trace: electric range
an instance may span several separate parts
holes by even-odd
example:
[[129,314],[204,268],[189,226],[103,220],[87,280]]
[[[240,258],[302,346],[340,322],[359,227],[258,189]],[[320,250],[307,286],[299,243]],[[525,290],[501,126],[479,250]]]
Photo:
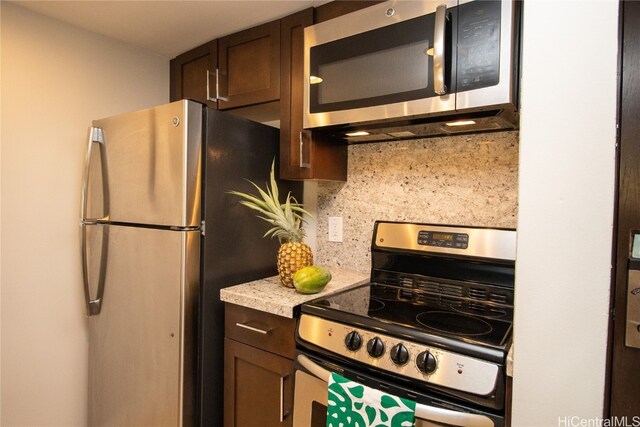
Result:
[[374,227],[371,251],[372,263],[370,282],[335,295],[303,304],[296,336],[299,352],[330,370],[349,372],[357,379],[375,378],[376,386],[419,401],[427,399],[431,405],[435,399],[441,407],[456,407],[463,412],[480,412],[491,418],[494,426],[503,423],[506,375],[505,364],[512,337],[516,230],[504,229],[377,221]]

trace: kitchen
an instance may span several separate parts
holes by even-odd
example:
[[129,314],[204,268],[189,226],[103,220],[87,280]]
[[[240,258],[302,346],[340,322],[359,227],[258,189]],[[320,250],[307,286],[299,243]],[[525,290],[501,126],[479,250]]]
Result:
[[[489,134],[493,143],[484,145],[485,138],[455,136],[453,148],[442,139],[400,143],[388,146],[400,165],[407,161],[444,163],[450,153],[479,163],[470,172],[483,171],[482,160],[499,158],[500,170],[491,172],[492,185],[476,189],[464,200],[486,194],[488,212],[499,206],[500,215],[473,218],[462,204],[417,206],[409,203],[391,218],[432,222],[482,222],[487,225],[518,227],[518,244],[513,415],[515,425],[556,425],[559,417],[576,415],[589,420],[602,415],[606,350],[615,167],[616,87],[618,32],[618,3],[610,2],[558,2],[550,15],[547,2],[529,2],[524,5],[523,39],[522,106],[519,132]],[[2,425],[85,425],[86,415],[87,330],[84,316],[77,229],[79,193],[87,125],[92,119],[168,102],[169,59],[41,16],[11,3],[2,2],[2,13],[2,258]],[[406,177],[399,166],[383,170],[381,164],[390,152],[381,153],[378,144],[351,146],[349,169],[350,178],[338,194],[346,200],[332,199],[339,190],[330,185],[318,187],[318,257],[329,266],[339,263],[334,251],[354,252],[346,244],[364,233],[367,237],[357,246],[368,245],[371,224],[350,222],[366,212],[376,219],[386,211],[382,201],[366,198],[360,207],[349,202],[368,185],[357,174],[385,183],[409,180],[399,194],[404,199],[428,186],[440,192],[422,173]],[[344,244],[325,241],[328,216],[344,217]],[[580,69],[589,70],[564,79],[548,73],[550,62],[557,70]],[[344,267],[367,271],[358,255],[355,261],[341,257]],[[584,30],[592,21],[605,22],[596,34]],[[450,184],[468,188],[458,174]],[[52,228],[41,219],[42,214],[60,225]],[[397,199],[398,193],[388,194],[385,199]],[[580,294],[580,304],[570,303]]]

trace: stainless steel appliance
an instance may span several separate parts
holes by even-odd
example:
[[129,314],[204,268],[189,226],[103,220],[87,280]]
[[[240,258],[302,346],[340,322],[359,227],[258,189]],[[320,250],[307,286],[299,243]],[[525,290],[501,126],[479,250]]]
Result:
[[444,134],[516,128],[518,123],[517,102],[518,82],[519,2],[476,0],[411,1],[393,0],[305,28],[304,128],[322,128],[350,142],[363,142],[412,138]]
[[[219,288],[275,274],[276,242],[260,238],[265,229],[258,219],[226,192],[230,190],[252,191],[247,179],[259,182],[267,178],[270,165],[278,151],[278,130],[206,108],[196,102],[181,101],[153,108],[94,121],[90,131],[82,194],[82,256],[89,329],[89,425],[94,426],[143,426],[222,425],[223,363],[223,306],[219,299]],[[297,191],[288,184],[281,183],[285,188]]]
[[326,421],[327,377],[332,370],[352,380],[383,391],[416,401],[416,426],[441,425],[468,426],[503,426],[506,382],[505,360],[511,342],[516,234],[514,230],[388,222],[376,222],[373,236],[371,281],[363,286],[326,298],[303,304],[296,335],[298,350],[295,378],[294,426],[324,426]]

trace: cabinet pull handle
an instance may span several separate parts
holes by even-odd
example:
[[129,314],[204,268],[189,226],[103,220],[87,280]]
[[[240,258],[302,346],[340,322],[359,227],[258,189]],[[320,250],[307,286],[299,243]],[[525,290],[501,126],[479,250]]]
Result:
[[217,67],[215,77],[216,75],[216,99],[219,100],[227,102],[229,102],[229,98],[221,95],[220,94],[219,74],[220,74],[219,70]]
[[250,326],[252,325],[248,324],[252,322],[248,322],[242,323],[238,322],[237,321],[236,326],[255,332],[265,335],[269,334],[272,330],[272,328],[265,329],[255,326]]
[[[217,100],[216,98],[212,98],[210,95],[210,72],[207,68],[206,73],[206,99],[207,101],[216,102]],[[217,69],[216,71],[216,85],[217,83]]]
[[446,6],[442,4],[436,7],[435,19],[434,40],[433,70],[434,72],[434,92],[438,95],[445,95],[447,92],[447,88],[445,84],[445,48],[446,26]]
[[[299,168],[311,168],[310,153],[310,148],[309,144],[311,143],[311,131],[307,130],[302,130],[299,134]],[[306,150],[304,149],[306,145]],[[305,157],[305,153],[307,154]]]
[[284,382],[289,376],[289,374],[280,377],[280,423],[284,422],[285,418],[289,415],[289,411],[285,411],[284,404],[285,404],[284,387]]

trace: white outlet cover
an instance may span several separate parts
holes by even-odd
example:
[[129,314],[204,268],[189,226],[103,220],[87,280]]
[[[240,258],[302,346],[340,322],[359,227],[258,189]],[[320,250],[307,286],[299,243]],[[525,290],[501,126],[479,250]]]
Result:
[[343,230],[342,217],[328,217],[328,240],[331,242],[342,242],[343,236]]

